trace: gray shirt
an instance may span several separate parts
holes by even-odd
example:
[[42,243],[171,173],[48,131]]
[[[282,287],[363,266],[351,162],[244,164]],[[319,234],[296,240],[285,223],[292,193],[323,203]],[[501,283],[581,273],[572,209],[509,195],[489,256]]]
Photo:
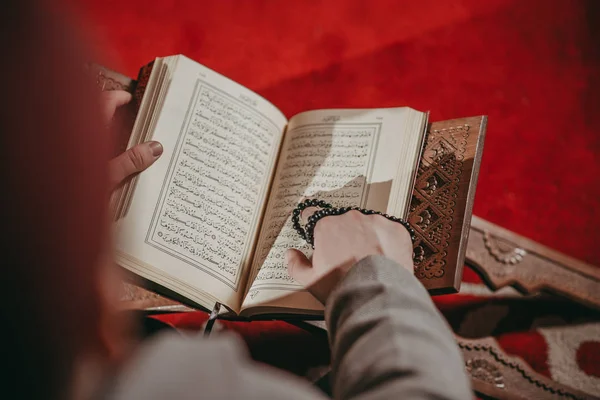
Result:
[[[449,327],[432,302],[427,292],[412,274],[389,259],[379,256],[370,256],[354,265],[328,299],[325,313],[332,353],[332,384],[334,399],[470,399],[472,395],[461,355]],[[136,399],[280,399],[293,400],[325,398],[323,394],[304,380],[250,360],[244,345],[238,338],[221,336],[205,341],[173,335],[168,335],[148,341],[117,377],[108,397],[113,400]]]

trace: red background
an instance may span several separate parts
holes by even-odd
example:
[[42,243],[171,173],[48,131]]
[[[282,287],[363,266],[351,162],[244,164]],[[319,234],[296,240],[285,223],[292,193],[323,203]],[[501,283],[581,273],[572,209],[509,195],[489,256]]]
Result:
[[598,1],[515,1],[511,0],[409,1],[380,0],[348,1],[256,1],[135,0],[121,1],[83,0],[77,5],[103,59],[110,66],[134,77],[140,66],[156,57],[182,53],[264,95],[288,116],[307,109],[334,107],[362,107],[407,106],[430,111],[432,121],[481,114],[490,115],[474,213],[592,264],[600,265],[599,209],[600,137],[600,17]]

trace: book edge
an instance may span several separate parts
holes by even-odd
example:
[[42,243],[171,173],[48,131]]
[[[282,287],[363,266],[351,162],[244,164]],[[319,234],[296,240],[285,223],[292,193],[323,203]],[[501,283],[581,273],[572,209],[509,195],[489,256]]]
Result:
[[478,137],[469,184],[463,219],[461,238],[458,251],[458,256],[454,280],[454,288],[458,293],[461,285],[469,234],[473,215],[473,209],[475,196],[483,154],[487,125],[487,116],[483,115],[481,118]]

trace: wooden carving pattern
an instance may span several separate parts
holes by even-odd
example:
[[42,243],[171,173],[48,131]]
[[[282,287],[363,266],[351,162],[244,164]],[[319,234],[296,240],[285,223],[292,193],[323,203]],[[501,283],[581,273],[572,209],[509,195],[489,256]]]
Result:
[[504,388],[505,386],[503,375],[498,367],[484,358],[470,358],[465,362],[466,371],[475,379],[481,380],[500,388]]
[[458,194],[458,185],[462,171],[466,140],[469,134],[469,125],[462,125],[440,130],[431,130],[428,134],[425,148],[418,171],[411,204],[409,221],[415,230],[417,238],[414,245],[415,251],[415,273],[418,278],[423,279],[439,278],[444,276],[447,252],[452,225],[452,217]]
[[493,237],[489,231],[483,231],[483,240],[485,247],[490,255],[497,261],[504,264],[516,264],[522,261],[524,256],[527,254],[526,250],[519,247],[512,246]]
[[121,90],[132,92],[135,85],[135,81],[121,74],[96,64],[90,64],[86,67],[94,74],[96,84],[102,91]]
[[521,398],[550,399],[566,399],[577,400],[594,399],[595,397],[558,383],[535,372],[520,358],[506,354],[492,338],[481,339],[467,339],[456,336],[457,342],[465,360],[465,367],[472,380],[474,389],[478,392],[496,398],[512,398],[516,395]]
[[472,221],[466,255],[466,262],[480,272],[487,284],[494,290],[509,285],[514,286],[522,292],[527,293],[535,293],[541,291],[549,291],[566,297],[592,307],[600,309],[600,268],[585,263],[557,252],[542,245],[482,219],[474,216]]
[[97,85],[101,88],[102,91],[118,90],[122,90],[129,91],[130,87],[123,84],[123,83],[105,75],[104,71],[99,71],[96,77],[97,81]]
[[475,181],[473,173],[478,170],[482,138],[484,134],[485,117],[474,117],[457,120],[432,123],[429,129],[414,186],[408,220],[415,230],[414,256],[415,274],[430,291],[448,292],[457,291],[461,276],[464,251],[460,244],[467,239],[463,232],[467,229]]

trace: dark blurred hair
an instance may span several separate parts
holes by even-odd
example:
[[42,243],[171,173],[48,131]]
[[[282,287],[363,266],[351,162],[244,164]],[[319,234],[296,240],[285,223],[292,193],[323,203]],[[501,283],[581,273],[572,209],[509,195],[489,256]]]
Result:
[[3,234],[1,239],[0,340],[4,365],[0,388],[2,398],[62,398],[67,396],[74,363],[81,351],[94,344],[100,309],[97,277],[99,256],[105,231],[104,221],[106,193],[105,164],[108,147],[95,108],[95,98],[91,80],[84,75],[85,59],[75,36],[66,23],[42,3],[22,0],[5,0],[0,14],[1,76],[0,112],[1,178],[2,191],[0,207]]

